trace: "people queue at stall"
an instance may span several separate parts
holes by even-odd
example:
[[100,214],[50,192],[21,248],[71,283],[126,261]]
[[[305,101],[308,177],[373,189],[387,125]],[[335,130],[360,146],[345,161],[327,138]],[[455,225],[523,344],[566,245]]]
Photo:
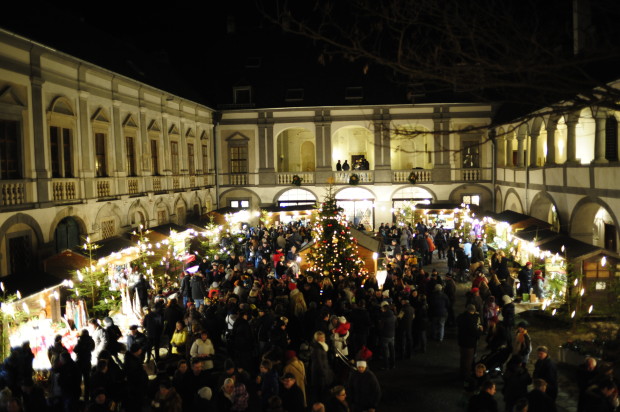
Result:
[[[148,290],[148,282],[139,282],[134,293],[146,293],[149,307],[141,325],[132,325],[125,337],[110,318],[90,320],[88,329],[82,330],[72,358],[59,338],[48,351],[52,366],[46,390],[34,380],[28,345],[14,349],[4,364],[6,388],[0,399],[0,410],[22,411],[273,411],[376,411],[381,399],[381,387],[369,364],[372,359],[386,371],[397,367],[396,359],[409,359],[415,352],[426,353],[428,339],[443,341],[445,325],[458,327],[462,377],[471,384],[470,410],[475,411],[496,393],[478,373],[487,374],[474,368],[475,350],[469,348],[485,331],[489,346],[498,349],[510,344],[509,376],[522,375],[523,360],[532,350],[525,324],[519,324],[514,332],[514,283],[506,273],[502,255],[496,256],[490,269],[483,264],[475,270],[465,312],[455,307],[457,289],[454,274],[461,269],[453,265],[445,277],[421,267],[432,260],[434,250],[438,250],[437,258],[450,260],[450,249],[463,247],[441,228],[412,227],[400,228],[382,224],[378,231],[388,246],[386,261],[387,276],[381,288],[374,275],[364,278],[355,276],[334,278],[328,273],[300,273],[296,253],[309,239],[309,229],[297,223],[270,229],[246,227],[246,239],[241,248],[226,258],[204,258],[195,274],[183,273],[177,294],[167,298],[159,291]],[[552,362],[533,377],[546,382],[547,395],[557,389]],[[471,256],[455,254],[465,271],[478,261],[483,244],[471,245]],[[506,402],[522,403],[522,397],[504,394]],[[161,347],[168,349],[160,358]],[[497,321],[500,310],[504,321]],[[536,353],[547,353],[542,347]]]

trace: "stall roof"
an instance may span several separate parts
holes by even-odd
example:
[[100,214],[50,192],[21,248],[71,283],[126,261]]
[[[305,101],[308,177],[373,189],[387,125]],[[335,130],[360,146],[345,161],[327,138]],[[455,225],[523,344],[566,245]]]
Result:
[[[120,252],[122,250],[132,247],[137,247],[137,244],[125,237],[116,236],[95,242],[92,242],[98,246],[93,252],[92,257],[95,261],[109,256],[114,253]],[[73,249],[76,251],[76,252],[84,256],[88,257],[88,253],[83,249],[84,248],[80,246]]]
[[421,203],[416,204],[415,207],[418,209],[424,209],[431,210],[429,209],[444,210],[451,209],[462,208],[461,204],[446,202],[440,202],[438,203],[433,203],[429,204]]
[[22,296],[26,297],[51,287],[57,286],[62,283],[63,280],[44,272],[30,272],[26,274],[14,274],[3,277],[0,278],[0,280],[4,283],[7,293],[14,293],[19,290]]
[[500,213],[489,212],[485,212],[484,215],[492,218],[497,221],[505,222],[511,225],[523,228],[536,225],[536,226],[548,228],[552,226],[548,223],[538,219],[531,216],[509,210],[506,210]]
[[316,209],[314,205],[298,205],[288,206],[284,207],[275,205],[265,207],[261,207],[261,210],[263,210],[267,212],[271,212],[278,213],[276,212],[298,211],[305,211],[314,210]]
[[174,231],[180,233],[185,231],[189,229],[188,227],[172,223],[167,223],[169,224],[165,224],[150,228],[149,229],[149,230],[162,234],[166,236],[170,236],[171,231]]
[[[611,257],[620,258],[617,254],[606,250],[600,247],[592,245],[566,235],[562,234],[540,245],[540,248],[560,255],[561,256],[565,254],[567,259],[570,261],[581,261],[600,254],[604,254]],[[562,252],[562,245],[565,249],[565,252]]]
[[547,227],[542,227],[535,225],[526,228],[515,233],[515,236],[523,240],[533,242],[538,246],[542,243],[547,242],[560,235],[559,233],[551,230]]

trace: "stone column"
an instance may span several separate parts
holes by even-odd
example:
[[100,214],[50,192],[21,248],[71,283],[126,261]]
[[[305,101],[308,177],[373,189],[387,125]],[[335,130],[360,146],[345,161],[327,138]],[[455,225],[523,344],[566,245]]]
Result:
[[577,120],[570,117],[566,123],[567,127],[567,156],[566,165],[576,165],[580,163],[576,153],[576,130]]
[[514,166],[513,157],[513,139],[511,134],[508,138],[505,138],[506,147],[505,148],[505,166],[509,167],[513,167]]
[[606,118],[603,112],[595,117],[595,123],[596,126],[595,131],[595,135],[594,160],[590,163],[595,164],[604,164],[609,162],[605,157],[605,152]]
[[495,140],[496,158],[496,165],[493,165],[493,167],[497,166],[504,167],[506,164],[506,152],[505,148],[506,140],[505,136],[496,136]]
[[539,133],[537,130],[536,132],[532,132],[530,135],[530,160],[529,167],[537,167],[537,157],[538,153],[537,144]]
[[556,132],[556,124],[554,123],[548,125],[547,132],[547,143],[546,141],[547,149],[547,155],[545,165],[556,165],[556,142],[555,138]]
[[525,151],[525,136],[520,134],[517,138],[518,145],[517,148],[517,167],[521,168],[525,166],[524,149]]

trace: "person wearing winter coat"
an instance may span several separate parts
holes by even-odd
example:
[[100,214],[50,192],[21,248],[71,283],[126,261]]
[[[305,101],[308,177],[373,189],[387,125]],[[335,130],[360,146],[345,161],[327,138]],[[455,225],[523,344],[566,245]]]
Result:
[[77,358],[76,363],[80,371],[84,384],[84,398],[86,402],[88,402],[90,391],[90,374],[92,363],[92,352],[95,348],[95,342],[90,336],[88,330],[83,329],[74,349]]
[[314,335],[314,342],[312,343],[311,366],[311,371],[312,399],[315,402],[323,401],[326,397],[326,390],[332,382],[334,376],[329,364],[328,357],[329,348],[326,342],[326,337],[324,333],[318,330]]
[[204,304],[205,295],[207,294],[204,285],[202,276],[198,274],[194,274],[191,278],[190,282],[191,296],[194,302],[196,309],[200,309],[200,306]]
[[377,379],[373,372],[368,369],[366,361],[356,361],[357,370],[351,374],[347,386],[349,395],[349,399],[353,405],[352,411],[372,411],[376,410],[381,399],[381,388]]
[[215,353],[214,347],[210,339],[208,339],[208,335],[207,331],[201,331],[200,338],[195,340],[192,345],[190,351],[190,356],[193,358],[197,358],[202,360],[202,371],[213,369],[213,362],[212,358]]
[[435,284],[434,289],[428,300],[429,310],[429,314],[432,324],[433,339],[440,342],[443,341],[444,335],[445,325],[450,307],[450,301],[447,295],[443,292],[443,288],[441,284]]
[[545,280],[543,274],[541,270],[537,270],[534,272],[534,276],[532,282],[532,287],[534,295],[536,296],[539,301],[543,299],[544,295],[543,289]]
[[294,377],[295,383],[300,389],[302,393],[303,397],[303,404],[304,408],[307,404],[306,397],[306,387],[307,383],[306,372],[304,364],[297,356],[296,351],[290,350],[285,353],[285,364],[283,370],[283,376],[290,374]]
[[260,396],[263,407],[264,409],[266,407],[270,398],[279,394],[279,379],[277,371],[273,367],[271,360],[264,359],[260,365],[260,375],[257,377],[256,382],[259,387],[258,395]]
[[348,356],[349,353],[347,341],[350,334],[349,330],[350,330],[351,325],[344,316],[341,316],[337,318],[339,323],[330,331],[332,332],[331,339],[335,350],[340,351],[344,356]]

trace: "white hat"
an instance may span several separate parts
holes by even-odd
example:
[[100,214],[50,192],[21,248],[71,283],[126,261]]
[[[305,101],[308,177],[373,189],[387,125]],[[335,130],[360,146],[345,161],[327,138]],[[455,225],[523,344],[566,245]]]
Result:
[[205,387],[200,388],[198,391],[198,396],[203,399],[207,400],[211,400],[212,396],[212,390],[208,387],[205,386]]
[[356,362],[356,366],[359,367],[367,367],[367,362],[363,360],[359,360]]
[[346,318],[344,316],[340,316],[339,318],[338,316],[339,323],[343,323],[343,324],[347,322]]
[[381,307],[385,306],[389,306],[389,303],[386,301],[382,301],[380,305]]

